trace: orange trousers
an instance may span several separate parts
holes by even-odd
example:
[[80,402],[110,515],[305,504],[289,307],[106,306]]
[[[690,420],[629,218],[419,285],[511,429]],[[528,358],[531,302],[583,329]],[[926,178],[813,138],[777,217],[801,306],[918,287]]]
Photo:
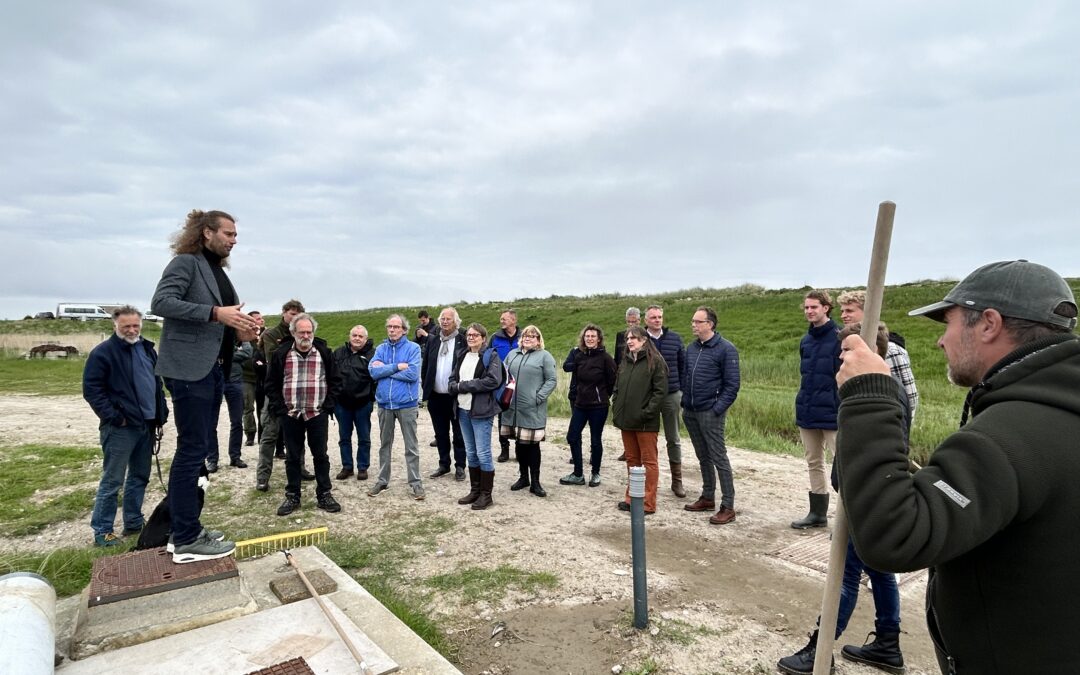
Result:
[[[644,510],[648,512],[655,512],[658,481],[658,450],[657,445],[658,431],[630,431],[622,430],[622,439],[626,457],[626,463],[629,476],[629,468],[637,466],[644,466],[646,472],[645,483]],[[629,490],[627,486],[625,501],[630,502]]]

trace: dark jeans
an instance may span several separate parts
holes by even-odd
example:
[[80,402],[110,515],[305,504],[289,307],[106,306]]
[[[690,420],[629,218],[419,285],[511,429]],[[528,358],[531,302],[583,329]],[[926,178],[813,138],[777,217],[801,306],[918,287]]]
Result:
[[224,380],[220,365],[215,364],[207,375],[200,380],[190,381],[166,378],[165,385],[171,393],[173,405],[173,419],[177,432],[176,450],[169,474],[168,496],[174,545],[188,545],[196,539],[202,528],[199,518],[201,510],[198,497],[198,481],[200,469],[208,455],[212,438],[216,440],[216,425],[223,396]]
[[120,427],[108,423],[101,425],[100,434],[104,462],[91,520],[91,525],[95,535],[101,535],[113,532],[119,490],[123,485],[123,528],[130,531],[141,529],[144,524],[142,509],[144,495],[151,473],[151,459],[154,440],[154,429],[153,425],[128,425]]
[[303,457],[305,436],[312,456],[318,496],[330,493],[332,488],[329,475],[330,469],[327,451],[328,423],[328,414],[323,412],[307,421],[287,416],[279,417],[280,431],[286,445],[286,494],[299,498],[301,482],[300,476],[303,465]]
[[849,537],[838,613],[836,638],[844,631],[857,602],[862,572],[866,572],[871,581],[876,616],[875,631],[879,634],[900,632],[900,601],[895,574],[877,571],[865,566],[856,552],[853,542]]
[[602,435],[609,410],[607,406],[599,408],[585,408],[573,407],[566,438],[571,450],[574,468],[573,473],[577,476],[583,476],[582,441],[582,432],[587,423],[590,429],[590,441],[591,453],[590,460],[592,472],[599,473],[603,454]]
[[354,427],[357,435],[356,469],[367,470],[370,465],[370,449],[371,415],[373,408],[373,401],[369,401],[366,405],[354,410],[345,407],[340,404],[336,406],[335,413],[339,430],[339,448],[343,468],[350,469],[354,468],[351,440]]
[[[243,440],[243,422],[244,394],[242,382],[226,382],[224,386],[224,399],[226,403],[230,422],[230,428],[228,446],[228,452],[230,460],[239,460],[241,456],[241,448]],[[217,456],[210,458],[217,462]]]
[[456,467],[464,469],[466,465],[466,457],[465,446],[458,420],[454,413],[454,403],[455,395],[432,392],[428,400],[427,405],[434,429],[439,455],[439,463],[441,467],[449,468],[451,464],[451,429],[453,433],[453,462]]

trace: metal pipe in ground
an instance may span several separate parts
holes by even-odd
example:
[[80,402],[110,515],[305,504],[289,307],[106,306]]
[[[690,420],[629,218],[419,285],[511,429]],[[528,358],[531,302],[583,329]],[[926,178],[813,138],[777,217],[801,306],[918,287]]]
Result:
[[632,560],[634,595],[634,627],[640,629],[648,626],[648,610],[646,564],[645,530],[644,525],[645,467],[630,467],[629,472],[629,490],[631,509]]
[[50,582],[40,575],[28,572],[16,572],[0,576],[0,637],[0,673],[18,673],[30,675],[54,673],[55,639],[55,616],[56,594]]

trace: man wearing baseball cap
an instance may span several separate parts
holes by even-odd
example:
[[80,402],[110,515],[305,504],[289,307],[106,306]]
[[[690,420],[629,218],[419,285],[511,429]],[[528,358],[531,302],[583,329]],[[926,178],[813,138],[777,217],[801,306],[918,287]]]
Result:
[[[904,450],[901,393],[886,364],[855,335],[843,341],[837,461],[852,534],[859,555],[873,568],[898,572],[930,567],[927,595],[928,625],[943,673],[1055,673],[1080,671],[1080,659],[1071,650],[1080,630],[1080,487],[1080,339],[1072,333],[1077,323],[1077,304],[1066,280],[1045,266],[1021,260],[992,263],[973,271],[939,302],[911,312],[946,324],[938,345],[945,351],[950,381],[970,389],[958,430],[943,441],[924,468],[911,475]],[[857,652],[864,662],[874,663],[872,643]]]

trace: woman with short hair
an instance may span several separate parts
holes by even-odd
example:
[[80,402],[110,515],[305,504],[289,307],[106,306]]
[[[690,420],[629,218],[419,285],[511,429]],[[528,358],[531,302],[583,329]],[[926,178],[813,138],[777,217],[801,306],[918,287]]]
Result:
[[[628,472],[631,467],[644,466],[646,472],[644,506],[645,514],[655,513],[658,478],[657,441],[660,424],[662,403],[667,394],[667,365],[642,326],[630,326],[626,333],[626,352],[618,370],[612,407],[614,424],[621,430]],[[625,498],[618,502],[618,509],[625,511],[631,510],[628,486]]]
[[505,364],[510,375],[516,382],[516,390],[510,406],[503,414],[501,420],[500,435],[515,438],[515,450],[519,467],[519,479],[510,487],[515,491],[528,487],[532,493],[539,497],[545,497],[546,493],[539,481],[541,459],[540,442],[544,439],[547,416],[547,399],[556,387],[555,361],[551,354],[545,350],[542,334],[536,325],[529,325],[522,330],[519,346],[508,353]]
[[491,451],[491,432],[493,420],[501,410],[494,394],[503,381],[503,365],[495,348],[485,348],[487,329],[481,323],[472,323],[465,330],[467,350],[455,358],[449,378],[448,392],[453,395],[466,452],[471,489],[466,496],[458,500],[459,504],[471,504],[473,510],[483,510],[493,504],[491,497],[494,478],[494,467]]

